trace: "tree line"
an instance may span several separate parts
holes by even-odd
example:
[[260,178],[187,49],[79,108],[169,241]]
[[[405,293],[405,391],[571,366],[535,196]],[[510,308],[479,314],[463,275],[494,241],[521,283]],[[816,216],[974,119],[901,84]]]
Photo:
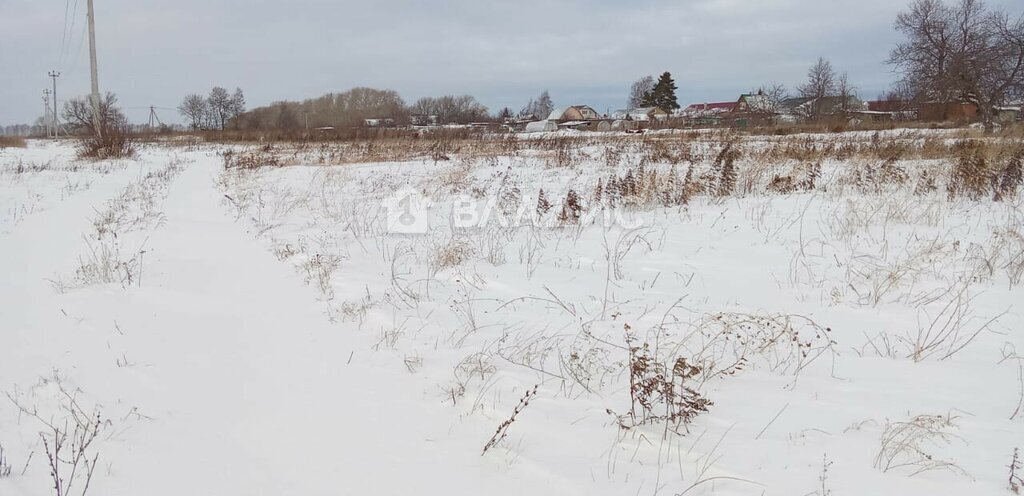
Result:
[[[445,95],[437,97],[423,97],[408,105],[395,90],[358,87],[339,93],[328,93],[319,97],[298,101],[280,101],[246,111],[235,113],[228,112],[226,121],[213,120],[224,127],[242,130],[280,130],[291,131],[331,127],[340,128],[361,127],[367,119],[387,120],[395,125],[423,124],[440,125],[485,122],[501,122],[509,119],[533,117],[539,119],[547,118],[555,106],[547,90],[531,100],[517,113],[506,107],[492,115],[488,108],[471,95]],[[211,100],[190,94],[178,109],[192,123],[194,129],[205,129],[203,115],[208,115],[202,108],[212,108]]]
[[187,121],[192,129],[201,130],[207,130],[214,129],[225,130],[231,120],[236,118],[245,112],[245,97],[240,87],[230,94],[227,89],[218,86],[211,89],[209,95],[205,97],[198,94],[191,94],[186,96],[178,108],[179,112]]

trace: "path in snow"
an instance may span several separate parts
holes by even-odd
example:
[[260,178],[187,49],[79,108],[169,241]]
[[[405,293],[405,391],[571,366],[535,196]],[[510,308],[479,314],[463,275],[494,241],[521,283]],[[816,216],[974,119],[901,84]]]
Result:
[[[574,489],[538,472],[530,482],[519,481],[516,473],[530,468],[495,469],[495,460],[479,457],[479,446],[454,441],[452,415],[397,368],[374,366],[374,359],[361,345],[347,364],[356,342],[347,327],[329,324],[313,292],[289,266],[281,263],[227,214],[214,181],[219,170],[217,157],[199,155],[173,183],[163,208],[167,221],[148,239],[142,286],[124,290],[110,286],[85,288],[56,296],[42,279],[72,268],[81,247],[81,205],[64,207],[47,220],[67,222],[67,229],[25,229],[15,242],[25,249],[7,251],[10,265],[24,269],[1,283],[21,327],[13,342],[32,350],[49,350],[13,375],[23,388],[49,372],[48,364],[54,362],[66,380],[103,405],[105,415],[113,420],[112,438],[101,445],[101,468],[93,483],[97,494],[408,494],[429,488],[451,494],[574,493]],[[49,494],[41,459],[16,487],[31,495]],[[21,281],[32,281],[30,291],[18,288]],[[48,346],[32,346],[35,339],[48,339]],[[46,255],[29,247],[48,246]],[[490,434],[481,429],[479,444]],[[120,357],[132,365],[118,367]]]

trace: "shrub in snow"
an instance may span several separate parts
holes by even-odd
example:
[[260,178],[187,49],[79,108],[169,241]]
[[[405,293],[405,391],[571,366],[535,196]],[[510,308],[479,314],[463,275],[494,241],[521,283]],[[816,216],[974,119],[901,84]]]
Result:
[[691,423],[695,417],[701,413],[706,413],[713,403],[689,385],[691,379],[700,376],[702,371],[699,367],[689,363],[684,357],[677,357],[670,365],[660,362],[647,342],[639,343],[633,335],[629,324],[624,324],[629,356],[630,396],[631,402],[629,414],[616,416],[621,427],[628,428],[661,421],[674,423],[678,426]]

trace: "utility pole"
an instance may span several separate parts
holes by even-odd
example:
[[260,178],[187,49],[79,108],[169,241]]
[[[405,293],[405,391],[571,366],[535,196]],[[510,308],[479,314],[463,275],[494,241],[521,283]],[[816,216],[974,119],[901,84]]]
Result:
[[93,110],[93,125],[98,136],[102,137],[102,132],[100,116],[100,108],[98,74],[95,33],[95,17],[94,13],[93,0],[88,0],[87,5],[88,29],[89,35],[91,73],[91,98]]
[[52,137],[52,122],[50,102],[49,100],[50,90],[45,88],[43,91],[44,111],[43,122],[46,129],[47,137]]
[[57,98],[56,83],[56,79],[60,77],[60,73],[55,71],[49,71],[48,76],[52,78],[53,84],[53,112],[52,116],[53,124],[53,136],[57,138],[59,126],[58,121],[58,103]]
[[154,127],[154,123],[158,124],[162,126],[163,125],[156,113],[154,106],[150,106],[150,113],[148,125],[151,131]]

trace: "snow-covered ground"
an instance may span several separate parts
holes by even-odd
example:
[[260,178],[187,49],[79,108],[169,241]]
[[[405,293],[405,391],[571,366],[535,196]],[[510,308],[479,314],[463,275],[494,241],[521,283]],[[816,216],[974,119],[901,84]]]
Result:
[[[0,447],[0,495],[54,493],[48,460],[63,432],[69,434],[57,468],[70,493],[107,494],[685,494],[690,495],[1007,494],[1013,448],[1024,447],[1024,337],[1021,333],[1024,199],[1019,191],[999,201],[946,192],[955,157],[934,151],[956,139],[945,131],[781,137],[666,136],[587,138],[570,135],[501,143],[488,152],[469,146],[414,158],[368,146],[355,152],[311,148],[145,147],[137,159],[99,163],[75,161],[70,146],[31,141],[29,148],[0,150],[0,253],[8,276],[0,280]],[[88,443],[73,474],[76,429]],[[368,163],[348,157],[375,155],[398,161]],[[998,169],[1013,160],[1000,154],[989,161]],[[230,165],[282,163],[281,167],[224,167]]]

